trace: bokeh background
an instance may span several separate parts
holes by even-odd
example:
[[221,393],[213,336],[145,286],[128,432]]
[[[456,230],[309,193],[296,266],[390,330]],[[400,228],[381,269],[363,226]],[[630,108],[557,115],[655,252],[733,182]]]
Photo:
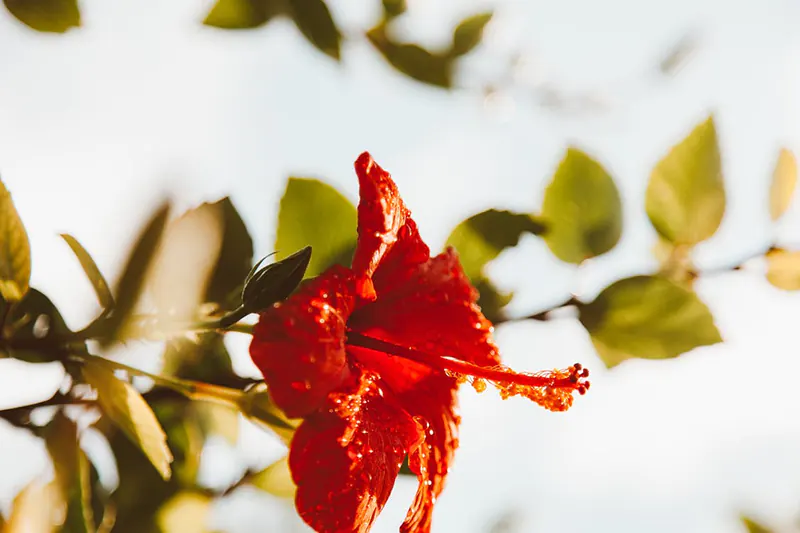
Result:
[[[393,175],[428,244],[438,249],[457,222],[488,207],[538,211],[544,188],[568,146],[578,146],[601,162],[615,179],[623,200],[625,223],[622,241],[612,252],[576,268],[555,260],[541,240],[531,236],[489,266],[493,281],[516,294],[510,312],[524,316],[575,295],[590,298],[615,279],[656,269],[652,250],[657,238],[644,213],[644,192],[652,165],[712,111],[720,137],[729,205],[720,231],[696,251],[700,267],[732,266],[771,243],[800,244],[800,208],[794,205],[776,228],[768,220],[768,187],[778,148],[800,145],[800,3],[788,0],[724,0],[413,1],[395,28],[398,37],[434,48],[449,43],[453,26],[465,16],[490,9],[496,13],[479,48],[460,62],[451,92],[416,82],[392,69],[362,35],[381,17],[379,1],[328,2],[345,39],[339,64],[314,49],[288,19],[252,31],[230,32],[200,25],[211,4],[201,0],[141,1],[81,1],[82,26],[61,35],[36,33],[0,11],[0,172],[28,229],[33,251],[33,284],[51,296],[73,328],[81,327],[97,314],[96,301],[77,263],[57,235],[64,231],[79,237],[111,279],[118,274],[138,227],[165,192],[184,208],[229,194],[251,230],[258,257],[272,251],[278,205],[288,175],[318,177],[358,200],[352,161],[366,149]],[[671,361],[629,361],[607,371],[575,317],[501,325],[496,338],[510,366],[533,370],[581,362],[593,372],[593,389],[566,414],[551,414],[521,399],[501,400],[492,392],[462,391],[462,446],[435,515],[435,532],[656,533],[726,533],[747,531],[738,516],[744,512],[782,531],[797,531],[800,512],[800,331],[796,326],[800,296],[775,289],[764,280],[762,265],[756,260],[745,269],[701,278],[695,287],[712,312],[726,343],[698,349]],[[228,531],[307,531],[287,501],[244,487],[214,506],[209,529]],[[205,445],[200,479],[210,487],[224,487],[248,467],[268,464],[285,453],[278,439],[242,420],[242,437],[235,448],[214,437]],[[43,443],[0,423],[0,509],[7,511],[16,491],[50,468]],[[62,380],[61,366],[0,361],[0,406],[6,408],[46,399]],[[415,479],[402,476],[374,531],[396,531],[417,488]],[[227,338],[239,374],[257,377],[247,354],[247,336],[231,334]],[[133,344],[121,356],[136,367],[158,369],[157,350]],[[687,52],[676,69],[658,69],[676,46]],[[84,442],[98,456],[105,454],[102,443]]]

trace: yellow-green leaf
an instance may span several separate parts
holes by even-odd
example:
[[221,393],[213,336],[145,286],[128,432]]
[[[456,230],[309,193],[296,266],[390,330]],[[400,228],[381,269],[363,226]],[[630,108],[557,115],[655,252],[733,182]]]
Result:
[[211,501],[209,496],[197,492],[183,491],[176,494],[158,510],[157,523],[161,531],[168,533],[206,533]]
[[113,371],[98,358],[94,358],[87,361],[82,368],[84,378],[97,392],[99,405],[108,418],[118,426],[134,444],[138,446],[165,480],[169,479],[171,475],[170,463],[172,462],[172,455],[167,445],[165,433],[147,402],[133,386],[116,378]]
[[139,235],[129,256],[115,290],[116,298],[116,306],[106,325],[108,335],[101,340],[102,346],[107,346],[122,337],[126,322],[137,303],[148,271],[155,256],[166,224],[170,205],[164,203],[153,214],[145,227]]
[[386,30],[385,24],[381,24],[367,31],[367,36],[372,44],[395,69],[409,77],[421,82],[448,89],[452,86],[453,64],[453,56],[449,53],[438,53],[427,50],[416,44],[404,43],[398,43],[390,37]]
[[31,28],[43,32],[62,33],[74,27],[79,27],[81,23],[80,12],[76,0],[4,0],[5,5],[9,12],[22,22]]
[[31,272],[31,260],[29,240],[21,219],[14,205],[10,193],[0,180],[0,294],[7,302],[20,301],[28,290]]
[[192,405],[193,412],[198,419],[199,425],[204,434],[209,435],[215,435],[223,438],[232,446],[237,444],[239,437],[239,417],[238,412],[230,407],[206,402],[194,402]]
[[580,320],[591,336],[592,341],[600,357],[608,367],[612,367],[629,358],[658,359],[672,358],[698,347],[716,344],[722,340],[714,322],[711,312],[695,293],[665,278],[654,276],[637,276],[618,281],[603,290],[593,302],[580,306]]
[[774,531],[764,526],[752,519],[746,516],[742,516],[741,519],[743,524],[749,533],[771,533]]
[[726,200],[717,135],[713,117],[697,126],[685,139],[675,146],[656,166],[652,172],[646,193],[646,210],[651,223],[663,238],[676,244],[694,245],[711,237],[717,230],[724,215]]
[[206,25],[226,29],[252,29],[267,23],[272,18],[281,11],[282,6],[280,0],[218,0],[203,22]]
[[334,21],[327,5],[323,0],[288,0],[291,16],[298,28],[310,43],[325,54],[338,61],[340,58],[341,34]]
[[788,291],[793,291],[800,290],[800,251],[789,251],[782,249],[773,249],[766,254],[767,266],[766,278],[774,286],[780,289]]
[[773,221],[779,219],[786,211],[789,207],[797,184],[797,164],[795,156],[790,150],[784,148],[780,150],[773,174],[770,195],[770,213]]
[[484,32],[485,26],[489,23],[493,16],[492,12],[487,12],[468,17],[458,24],[454,31],[451,52],[453,56],[459,56],[467,54],[480,44]]
[[332,187],[318,180],[291,177],[288,181],[286,189],[280,203],[275,249],[280,257],[284,257],[310,245],[314,250],[309,264],[304,277],[315,277],[333,264],[350,265],[357,237],[357,212],[352,203]]
[[57,499],[57,495],[53,486],[44,484],[36,479],[28,485],[14,498],[11,513],[3,528],[2,533],[51,533],[55,531],[55,521],[54,510]]
[[81,244],[72,236],[68,234],[61,234],[61,236],[69,246],[79,261],[84,271],[91,283],[96,293],[99,303],[103,309],[110,309],[114,307],[114,300],[108,284],[98,267],[91,256]]
[[271,464],[263,470],[253,475],[249,482],[254,486],[268,493],[281,498],[293,498],[296,492],[296,486],[292,479],[288,464],[288,455]]
[[51,457],[55,474],[55,486],[59,489],[66,507],[66,516],[62,530],[72,533],[95,533],[96,530],[91,502],[90,466],[88,459],[78,443],[78,429],[76,424],[59,411],[45,429],[44,434],[46,446]]
[[587,259],[606,253],[616,245],[620,238],[622,230],[622,207],[618,191],[612,178],[600,164],[578,149],[570,147],[545,192],[542,209],[542,216],[547,228],[544,239],[553,254],[563,261],[578,264]]

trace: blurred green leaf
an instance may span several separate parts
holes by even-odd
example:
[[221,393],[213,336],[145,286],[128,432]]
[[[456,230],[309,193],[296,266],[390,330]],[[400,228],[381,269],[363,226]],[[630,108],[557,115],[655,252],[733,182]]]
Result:
[[280,254],[290,253],[310,245],[314,251],[304,277],[315,277],[335,263],[350,265],[357,237],[357,212],[353,204],[331,186],[315,179],[292,178],[288,180],[286,189],[280,203],[275,249]]
[[197,418],[199,428],[206,437],[212,435],[220,437],[227,441],[231,446],[235,446],[239,439],[240,429],[238,412],[230,407],[216,404],[198,401],[192,403],[191,407],[192,415]]
[[218,0],[202,23],[206,25],[226,29],[252,29],[267,23],[272,18],[283,11],[283,0]]
[[93,358],[86,361],[82,369],[84,380],[97,390],[99,404],[104,413],[141,449],[164,479],[168,480],[171,475],[170,464],[173,458],[166,442],[166,435],[150,407],[135,388],[131,385],[116,378],[113,371],[98,358]]
[[786,211],[790,206],[797,182],[797,163],[794,154],[786,148],[782,148],[779,153],[778,159],[774,170],[770,192],[770,213],[773,221],[778,220]]
[[19,20],[31,28],[42,32],[63,33],[70,29],[82,25],[77,0],[4,0],[7,9]]
[[91,283],[96,293],[99,303],[103,309],[108,310],[114,307],[114,299],[108,284],[91,256],[81,244],[72,236],[68,234],[59,234],[64,239],[78,259],[84,271]]
[[225,228],[225,214],[221,203],[204,203],[197,207],[190,209],[166,225],[146,280],[147,290],[164,322],[172,321],[179,324],[193,321],[203,318],[198,316],[198,307],[204,302],[213,271],[221,259],[221,253]]
[[401,15],[406,12],[407,8],[406,0],[382,0],[383,11],[384,15],[384,19],[389,20]]
[[592,341],[600,357],[608,367],[612,367],[629,358],[660,359],[672,358],[698,347],[716,344],[722,341],[710,311],[695,293],[664,278],[655,276],[638,276],[618,281],[603,290],[593,302],[580,306],[580,320],[591,336]]
[[248,390],[243,403],[240,407],[242,414],[251,420],[263,426],[277,434],[287,445],[290,443],[295,431],[301,420],[288,419],[278,407],[272,402],[264,382],[252,387]]
[[452,84],[453,58],[449,53],[443,54],[431,52],[415,44],[398,43],[391,39],[387,33],[385,24],[381,24],[367,31],[367,36],[372,44],[395,69],[408,76],[418,81],[443,88],[450,88]]
[[253,241],[244,222],[230,199],[226,197],[212,205],[220,206],[223,214],[224,226],[222,245],[218,261],[210,278],[204,301],[219,303],[225,309],[235,308],[238,304],[244,280],[250,270],[253,259]]
[[788,291],[793,291],[800,290],[800,251],[789,251],[782,249],[773,249],[766,254],[767,266],[767,271],[766,276],[769,283],[780,289]]
[[772,533],[774,530],[769,529],[752,519],[743,515],[741,518],[743,524],[746,528],[749,533]]
[[492,321],[501,321],[503,315],[501,309],[510,302],[512,294],[501,294],[485,276],[483,271],[485,266],[507,248],[516,246],[523,233],[542,234],[544,230],[544,225],[529,215],[493,209],[489,209],[462,221],[451,233],[447,240],[447,245],[456,249],[465,272],[480,293],[480,305],[485,315]]
[[169,205],[165,203],[156,210],[139,236],[128,259],[115,291],[117,304],[106,325],[108,334],[100,341],[102,346],[108,346],[120,337],[125,325],[126,320],[133,311],[145,282],[145,277],[157,251],[167,220]]
[[[22,301],[13,307],[6,323],[14,325],[12,338],[16,341],[44,341],[62,339],[72,333],[67,326],[61,314],[51,300],[37,289],[31,288],[26,294]],[[54,361],[54,357],[65,355],[65,353],[55,353],[52,347],[48,347],[45,351],[38,351],[31,349],[9,349],[9,353],[15,358],[33,363]],[[76,350],[75,345],[72,350]]]
[[288,456],[284,456],[253,476],[249,481],[254,487],[280,498],[293,498],[296,492],[296,486],[292,479],[288,463]]
[[578,264],[587,259],[606,253],[616,245],[622,233],[622,207],[618,191],[611,177],[600,164],[576,148],[570,148],[561,162],[551,182],[546,189],[543,202],[542,213],[547,229],[544,239],[553,254],[563,261]]
[[298,28],[312,45],[327,55],[338,61],[340,57],[341,35],[331,15],[329,8],[323,0],[288,0],[291,16]]
[[96,533],[92,505],[92,501],[90,477],[90,464],[85,454],[78,444],[78,429],[76,424],[64,415],[62,411],[58,411],[53,419],[46,427],[44,431],[45,443],[52,460],[55,476],[55,484],[62,494],[66,508],[66,516],[62,530],[69,533]]
[[204,494],[187,490],[178,492],[159,509],[157,519],[158,526],[164,533],[204,533],[208,531],[207,525],[212,498]]
[[28,290],[31,272],[31,260],[29,240],[21,219],[14,205],[10,193],[0,180],[0,295],[8,302],[20,301]]
[[451,52],[452,55],[457,56],[465,55],[473,50],[482,41],[485,26],[489,23],[493,16],[493,12],[486,12],[468,17],[458,24],[454,31]]
[[717,230],[723,218],[726,201],[718,142],[713,116],[698,125],[685,139],[675,146],[656,166],[652,172],[646,193],[646,210],[652,224],[663,238],[676,244],[694,245],[711,237]]

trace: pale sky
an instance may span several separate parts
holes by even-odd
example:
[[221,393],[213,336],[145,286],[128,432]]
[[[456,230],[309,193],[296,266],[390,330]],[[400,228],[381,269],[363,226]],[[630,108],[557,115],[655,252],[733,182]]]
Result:
[[[470,88],[451,94],[410,81],[390,69],[362,38],[352,37],[338,66],[309,46],[289,22],[276,22],[261,31],[229,34],[198,26],[208,3],[200,0],[89,2],[82,2],[85,26],[64,36],[41,36],[0,12],[0,172],[27,226],[33,249],[33,284],[52,297],[72,327],[80,327],[96,313],[94,295],[58,232],[77,236],[113,280],[136,229],[163,191],[185,207],[229,193],[249,224],[259,256],[271,251],[278,201],[288,174],[322,177],[356,201],[355,157],[366,149],[392,173],[428,244],[438,249],[456,222],[487,207],[538,211],[544,187],[567,146],[574,143],[601,161],[617,180],[625,206],[625,230],[619,247],[578,271],[555,260],[533,236],[495,262],[490,270],[499,286],[518,291],[511,310],[522,313],[546,307],[572,293],[589,298],[614,279],[652,270],[654,235],[643,210],[643,197],[650,168],[712,110],[719,128],[729,205],[720,233],[698,249],[698,262],[709,267],[732,264],[772,241],[800,245],[800,209],[795,205],[774,231],[767,215],[768,180],[779,146],[800,150],[800,4],[789,0],[697,0],[437,1],[415,1],[397,32],[431,46],[445,42],[456,19],[492,5],[498,9],[486,46],[465,61],[460,81]],[[593,389],[566,414],[551,414],[518,398],[501,402],[493,392],[462,391],[462,447],[435,515],[434,532],[484,533],[504,514],[517,517],[507,533],[743,533],[736,516],[743,510],[775,525],[790,524],[800,512],[800,390],[797,386],[800,296],[776,291],[756,270],[701,279],[697,290],[713,312],[726,344],[697,350],[673,361],[632,361],[606,372],[592,349],[587,335],[574,318],[498,327],[497,339],[509,365],[530,371],[582,362],[593,371]],[[222,505],[214,520],[234,532],[304,530],[282,502],[244,491]],[[5,509],[14,492],[45,468],[44,449],[23,433],[0,429],[0,501]],[[204,477],[218,484],[247,464],[266,464],[282,452],[270,436],[250,427],[236,451],[213,445],[204,459]],[[58,383],[60,370],[2,361],[0,405],[10,406],[47,397]],[[521,50],[529,67],[520,75],[529,88],[506,92],[487,104],[476,87],[513,50]],[[590,94],[612,104],[605,112],[559,113],[536,104],[534,84],[549,83],[577,95]],[[676,78],[658,78],[656,66],[665,51],[687,32],[695,32],[700,46]],[[377,19],[379,2],[330,2],[338,21],[351,36]],[[397,532],[417,484],[401,478],[375,532]],[[240,370],[252,374],[244,338],[230,340]],[[134,364],[154,366],[147,351]]]

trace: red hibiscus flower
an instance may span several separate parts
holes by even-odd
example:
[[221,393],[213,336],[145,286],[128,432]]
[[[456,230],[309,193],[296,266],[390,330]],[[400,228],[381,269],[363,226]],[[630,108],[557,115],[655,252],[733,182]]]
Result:
[[452,248],[432,258],[389,175],[366,152],[354,163],[361,187],[358,214],[358,241],[351,269],[337,265],[304,284],[293,296],[263,313],[254,332],[250,354],[266,379],[273,402],[290,417],[304,419],[293,437],[289,458],[290,471],[297,486],[296,503],[299,514],[314,530],[324,533],[367,533],[387,500],[406,455],[411,469],[419,478],[419,489],[400,531],[405,532],[429,532],[433,505],[441,491],[458,442],[457,432],[460,419],[456,411],[456,389],[466,380],[481,391],[489,381],[503,396],[522,395],[553,411],[567,410],[575,392],[583,393],[589,388],[588,372],[577,364],[567,369],[528,374],[514,372],[502,366],[492,338],[492,326],[476,304],[478,294],[467,279]]

